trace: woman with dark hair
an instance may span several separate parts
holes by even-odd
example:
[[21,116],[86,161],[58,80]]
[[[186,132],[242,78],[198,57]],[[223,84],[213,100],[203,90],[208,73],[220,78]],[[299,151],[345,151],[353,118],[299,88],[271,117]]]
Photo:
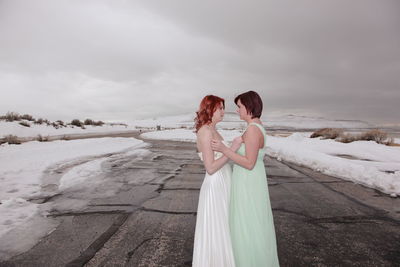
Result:
[[[195,125],[197,136],[197,143],[198,153],[206,169],[206,173],[200,190],[197,214],[194,247],[192,265],[196,267],[234,267],[235,265],[230,235],[229,224],[229,204],[231,180],[231,166],[227,164],[228,158],[221,153],[214,152],[211,147],[211,140],[216,139],[223,143],[223,139],[216,129],[216,124],[221,121],[224,115],[224,99],[211,95],[207,95],[201,102],[199,110],[196,114]],[[242,138],[238,136],[233,142],[231,147],[232,151],[236,151],[240,146],[242,142]]]
[[237,152],[225,146],[222,142],[217,139],[212,139],[212,149],[222,152],[225,156],[237,163],[233,166],[230,206],[230,218],[229,216],[232,246],[237,267],[272,267],[279,266],[279,262],[277,253],[275,232],[264,163],[263,160],[265,153],[264,148],[266,140],[265,130],[260,119],[262,112],[263,105],[260,97],[255,91],[250,91],[240,95],[235,98],[235,102],[238,107],[237,111],[241,119],[246,121],[248,125],[243,137],[244,142]]

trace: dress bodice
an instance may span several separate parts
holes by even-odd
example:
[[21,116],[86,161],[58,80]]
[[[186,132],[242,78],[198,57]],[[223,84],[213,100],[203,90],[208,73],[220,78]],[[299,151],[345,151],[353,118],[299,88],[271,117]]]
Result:
[[[264,147],[266,144],[266,136],[265,129],[260,124],[256,123],[251,123],[247,126],[253,125],[257,126],[261,131],[264,137]],[[243,142],[237,152],[239,154],[243,156],[246,154],[245,151],[245,145]],[[265,154],[265,148],[260,148],[258,154],[258,158],[263,158]],[[247,128],[246,129],[247,131]]]

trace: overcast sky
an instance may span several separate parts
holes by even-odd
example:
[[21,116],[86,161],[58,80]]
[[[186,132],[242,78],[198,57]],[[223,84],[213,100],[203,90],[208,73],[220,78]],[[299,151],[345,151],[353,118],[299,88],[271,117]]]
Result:
[[[239,1],[183,1],[61,0],[0,0],[0,114],[12,111],[53,119],[89,118],[107,120],[128,120],[194,112],[203,96],[210,93],[223,97],[231,104],[235,95],[248,90],[258,91],[264,100],[264,114],[286,114],[313,115],[342,119],[358,119],[378,123],[400,123],[400,0],[347,0]],[[228,104],[228,110],[234,110],[234,105]]]

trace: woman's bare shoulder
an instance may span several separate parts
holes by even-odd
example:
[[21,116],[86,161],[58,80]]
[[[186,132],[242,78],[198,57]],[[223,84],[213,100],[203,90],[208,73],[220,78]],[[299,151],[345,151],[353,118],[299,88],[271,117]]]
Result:
[[250,136],[254,137],[255,136],[262,135],[262,133],[258,126],[254,125],[255,124],[250,124],[247,128],[244,134],[243,133],[243,138],[250,137]]
[[203,125],[197,132],[197,136],[202,135],[206,135],[211,134],[211,129],[209,125]]

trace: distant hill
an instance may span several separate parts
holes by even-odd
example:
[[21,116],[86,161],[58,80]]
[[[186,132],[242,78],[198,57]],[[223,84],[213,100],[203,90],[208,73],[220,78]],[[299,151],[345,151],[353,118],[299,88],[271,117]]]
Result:
[[[341,120],[329,119],[321,117],[301,116],[289,114],[291,115],[275,116],[269,116],[267,115],[262,117],[263,124],[268,128],[273,129],[316,129],[328,127],[333,128],[358,129],[371,128],[377,127],[375,125],[359,120]],[[164,128],[181,128],[179,127],[189,128],[193,127],[195,114],[183,114],[185,115],[159,117],[151,119],[141,120],[136,120],[128,123],[129,125],[141,127],[155,127],[159,125]],[[223,121],[217,125],[221,128],[225,128],[229,129],[245,127],[246,123],[240,120],[238,115],[234,112],[226,112]]]

